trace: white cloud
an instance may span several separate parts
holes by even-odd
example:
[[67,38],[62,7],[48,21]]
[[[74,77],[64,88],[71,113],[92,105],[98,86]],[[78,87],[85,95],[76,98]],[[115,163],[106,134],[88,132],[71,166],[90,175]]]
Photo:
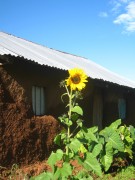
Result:
[[113,22],[116,24],[123,25],[124,25],[124,30],[127,32],[135,32],[135,1],[133,1],[133,0],[129,2],[128,0],[121,0],[119,1],[126,3],[124,2],[128,2],[128,3],[125,8],[125,13],[119,14]]
[[119,0],[120,2],[125,3],[129,2],[129,0]]
[[132,17],[128,14],[123,14],[119,15],[116,19],[117,20],[114,20],[115,25],[116,24],[120,24],[130,22],[128,21],[132,20]]
[[108,17],[108,13],[106,12],[100,12],[99,16],[104,18]]
[[127,4],[132,0],[112,0],[110,1],[113,6],[112,11],[112,12],[116,14],[120,13],[120,12],[126,4]]
[[129,22],[128,26],[126,28],[128,32],[135,32],[135,22]]
[[113,6],[112,11],[112,12],[117,13],[118,13],[121,6],[122,6],[120,2],[115,0],[116,1],[112,1]]

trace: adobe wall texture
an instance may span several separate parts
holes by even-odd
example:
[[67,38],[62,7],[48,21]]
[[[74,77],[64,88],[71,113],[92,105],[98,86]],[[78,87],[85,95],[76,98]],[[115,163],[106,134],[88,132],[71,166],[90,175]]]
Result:
[[[59,82],[64,78],[67,76],[66,72],[60,71],[56,69],[45,67],[39,65],[21,61],[18,60],[12,64],[6,65],[3,66],[5,67],[1,67],[1,79],[5,87],[4,92],[5,90],[8,94],[5,95],[7,101],[9,101],[9,98],[11,98],[13,102],[17,103],[21,103],[25,101],[25,103],[31,107],[32,107],[32,86],[40,86],[45,88],[46,100],[47,105],[46,108],[46,113],[49,114],[55,114],[56,112],[57,106],[59,106],[60,102],[60,98],[62,93],[62,89],[59,86]],[[33,115],[32,113],[31,116]]]
[[104,89],[103,100],[104,98],[103,111],[103,127],[104,127],[111,124],[114,121],[120,118],[119,116],[118,107],[118,101],[121,97],[122,98],[126,101],[126,118],[122,120],[122,123],[127,125],[131,125],[135,126],[135,115],[134,108],[133,108],[135,105],[135,93],[133,89],[123,88],[119,86],[115,88],[110,86],[110,88],[108,88]]
[[[50,99],[48,103],[47,111],[48,111],[48,115],[40,117],[34,117],[31,104],[31,87],[33,84],[40,85],[47,87],[53,86],[48,84],[51,80],[46,78],[47,74],[52,72],[45,71],[45,73],[42,73],[41,69],[36,70],[32,69],[28,66],[25,66],[23,63],[19,64],[13,64],[3,66],[5,67],[0,66],[0,166],[11,167],[13,163],[20,164],[28,164],[33,163],[40,160],[41,161],[48,157],[51,151],[56,148],[53,142],[55,135],[59,132],[61,128],[59,123],[54,117],[49,114],[55,114],[55,107],[59,105],[57,99],[60,95],[54,95],[54,99]],[[56,86],[58,82],[54,82],[54,92]],[[47,92],[51,98],[49,87]],[[52,79],[54,74],[51,74]]]
[[132,93],[128,93],[127,98],[127,118],[125,122],[125,123],[129,125],[133,125],[135,128],[135,108],[134,110],[135,104],[135,94],[133,91]]

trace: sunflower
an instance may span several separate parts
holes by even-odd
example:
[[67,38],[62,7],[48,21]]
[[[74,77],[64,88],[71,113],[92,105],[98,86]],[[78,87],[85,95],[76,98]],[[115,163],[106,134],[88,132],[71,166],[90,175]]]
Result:
[[85,88],[86,85],[85,84],[87,81],[87,76],[83,70],[78,68],[73,68],[75,69],[68,70],[69,74],[69,78],[67,80],[66,78],[66,83],[68,87],[69,85],[71,89],[74,90],[78,89],[80,91],[84,88]]

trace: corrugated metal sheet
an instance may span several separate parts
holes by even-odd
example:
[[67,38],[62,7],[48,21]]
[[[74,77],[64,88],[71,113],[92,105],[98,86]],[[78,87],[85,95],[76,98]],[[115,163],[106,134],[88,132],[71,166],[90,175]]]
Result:
[[124,86],[129,86],[127,87],[135,88],[135,82],[129,80],[110,71],[103,67],[88,59],[81,57],[62,52],[52,49],[39,45],[11,35],[7,34],[3,32],[0,32],[0,55],[9,54],[14,56],[18,56],[23,57],[26,59],[34,61],[42,65],[46,65],[57,68],[61,69],[66,70],[76,67],[81,68],[86,72],[88,76],[94,79],[100,79],[114,83]]

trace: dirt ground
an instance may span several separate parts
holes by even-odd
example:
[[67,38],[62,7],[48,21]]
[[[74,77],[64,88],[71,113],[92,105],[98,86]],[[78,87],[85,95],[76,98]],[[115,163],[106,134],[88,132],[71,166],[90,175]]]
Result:
[[13,180],[17,180],[30,179],[30,177],[37,176],[43,172],[46,171],[51,171],[51,169],[49,165],[47,165],[46,161],[42,161],[41,163],[40,161],[29,165],[24,165],[19,167],[19,166],[14,164],[9,170],[9,168],[1,167],[0,168],[0,180],[9,180],[7,179]]

